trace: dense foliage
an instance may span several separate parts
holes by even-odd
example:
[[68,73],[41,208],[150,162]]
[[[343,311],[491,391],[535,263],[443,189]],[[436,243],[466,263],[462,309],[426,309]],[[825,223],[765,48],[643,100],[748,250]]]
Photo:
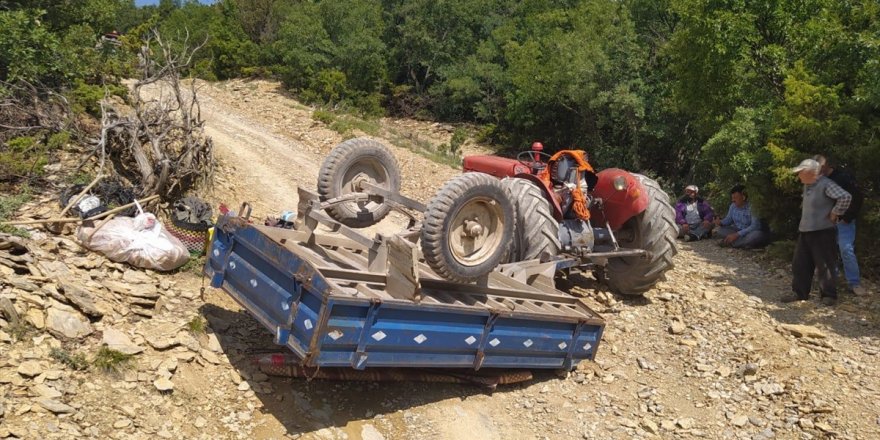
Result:
[[193,1],[162,0],[158,6],[135,8],[131,0],[0,1],[0,80],[24,79],[69,85],[97,83],[107,72],[86,43],[114,27],[133,41],[153,26],[167,36],[188,36],[190,42],[206,43],[190,73],[210,80],[253,75],[273,75],[306,102],[373,115],[387,114],[480,124],[490,139],[515,151],[539,138],[552,148],[573,147],[587,149],[599,167],[619,166],[654,175],[672,192],[678,193],[686,182],[706,187],[722,212],[727,204],[727,187],[745,182],[759,211],[783,237],[794,234],[800,187],[787,169],[802,159],[819,152],[835,158],[855,174],[869,196],[859,228],[862,252],[875,244],[880,233],[880,209],[875,199],[880,178],[880,4],[874,0],[825,0],[749,2],[741,0],[379,0],[221,0],[210,6]]

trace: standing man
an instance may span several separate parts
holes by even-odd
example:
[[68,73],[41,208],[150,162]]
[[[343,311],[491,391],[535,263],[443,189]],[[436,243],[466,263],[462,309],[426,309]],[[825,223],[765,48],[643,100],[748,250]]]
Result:
[[856,232],[856,220],[863,203],[863,196],[853,176],[822,155],[817,155],[813,157],[821,166],[821,174],[833,181],[839,186],[851,194],[852,198],[850,206],[840,218],[837,224],[837,242],[843,264],[844,272],[850,290],[857,296],[867,295],[865,288],[861,286],[858,262],[854,250],[854,243]]
[[802,214],[799,226],[799,233],[792,264],[793,279],[792,284],[793,293],[781,298],[782,303],[807,300],[810,293],[814,271],[818,272],[822,304],[830,306],[836,304],[837,297],[834,265],[837,261],[836,226],[838,220],[847,210],[852,199],[851,195],[831,180],[821,174],[821,165],[813,159],[806,159],[791,171],[796,173],[803,184],[802,203]]
[[675,208],[676,214],[676,222],[679,226],[679,238],[683,238],[686,241],[693,241],[705,238],[710,234],[713,226],[714,213],[709,203],[697,195],[699,190],[696,185],[688,185],[685,189],[685,195],[677,201]]

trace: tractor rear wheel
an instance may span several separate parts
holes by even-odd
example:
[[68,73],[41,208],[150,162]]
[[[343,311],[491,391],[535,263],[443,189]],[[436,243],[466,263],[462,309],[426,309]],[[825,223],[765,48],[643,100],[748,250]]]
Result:
[[428,203],[421,235],[421,246],[426,263],[439,275],[445,279],[457,282],[471,282],[491,272],[498,264],[506,261],[515,228],[514,205],[499,180],[487,174],[476,172],[468,172],[447,181],[439,191]]
[[621,247],[643,249],[650,253],[650,258],[633,257],[609,258],[605,273],[609,287],[617,293],[624,295],[642,295],[664,277],[665,273],[674,267],[672,258],[677,252],[676,243],[677,229],[674,210],[671,205],[668,196],[655,181],[642,175],[634,174],[647,191],[649,202],[645,211],[627,221],[622,228],[626,233],[617,234],[626,238],[619,241]]
[[[393,192],[399,192],[401,178],[398,164],[392,153],[382,143],[366,138],[355,138],[343,142],[336,146],[325,159],[320,169],[318,183],[318,193],[325,199],[331,199],[357,192],[365,192],[362,183],[368,182]],[[349,227],[360,228],[371,226],[384,218],[391,211],[391,206],[379,197],[372,197],[368,200],[350,201],[331,206],[327,211],[331,217]]]
[[513,242],[513,247],[508,258],[507,262],[516,262],[537,259],[544,255],[555,256],[559,254],[561,246],[559,238],[559,223],[553,216],[550,205],[543,191],[535,184],[523,178],[504,178],[502,182],[511,200],[515,202],[516,230]]

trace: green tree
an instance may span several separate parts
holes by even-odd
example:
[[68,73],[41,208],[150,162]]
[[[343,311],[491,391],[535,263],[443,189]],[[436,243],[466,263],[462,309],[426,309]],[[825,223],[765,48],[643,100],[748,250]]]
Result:
[[275,69],[280,73],[287,86],[299,92],[309,101],[327,103],[333,105],[348,104],[370,113],[380,112],[379,103],[380,94],[387,85],[386,48],[381,38],[383,31],[382,11],[378,2],[367,0],[352,1],[332,0],[318,3],[304,2],[293,5],[280,26],[277,39],[271,44],[279,62]]
[[21,10],[17,11],[0,11],[0,40],[0,80],[11,82],[22,80],[33,82],[43,82],[49,84],[60,84],[65,77],[65,73],[62,59],[56,56],[59,45],[59,39],[42,23],[41,19],[44,13],[37,10]]

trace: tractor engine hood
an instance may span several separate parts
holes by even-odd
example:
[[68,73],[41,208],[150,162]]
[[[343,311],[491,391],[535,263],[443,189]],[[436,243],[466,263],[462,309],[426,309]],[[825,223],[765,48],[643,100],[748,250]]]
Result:
[[529,167],[515,159],[506,158],[490,155],[475,155],[463,158],[463,171],[470,172],[474,171],[489,174],[498,178],[511,177],[519,174],[531,172]]

